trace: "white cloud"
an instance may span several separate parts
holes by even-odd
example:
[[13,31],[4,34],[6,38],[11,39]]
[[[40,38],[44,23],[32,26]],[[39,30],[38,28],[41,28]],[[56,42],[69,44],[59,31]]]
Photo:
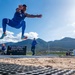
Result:
[[[7,36],[5,37],[3,38],[5,39],[0,39],[0,43],[13,42],[17,42],[22,41],[21,38],[21,31],[18,35],[17,33],[15,37],[14,34],[14,33],[9,31],[5,31],[7,32]],[[31,39],[36,38],[37,39],[38,38],[38,34],[35,32],[31,32],[23,34],[29,38],[27,39]],[[0,28],[0,37],[2,34],[2,28]]]
[[25,33],[26,36],[29,36],[27,37],[32,39],[35,38],[37,39],[38,38],[38,34],[35,32],[28,32],[30,33]]
[[71,24],[68,25],[75,28],[75,22]]

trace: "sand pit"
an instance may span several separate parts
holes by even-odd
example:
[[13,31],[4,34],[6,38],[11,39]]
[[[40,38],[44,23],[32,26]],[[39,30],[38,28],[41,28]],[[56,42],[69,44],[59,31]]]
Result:
[[73,57],[69,58],[64,57],[66,58],[54,57],[52,58],[0,58],[0,62],[9,63],[22,65],[26,65],[39,66],[50,66],[56,68],[69,69],[74,69],[75,71],[75,58],[74,57],[72,58]]

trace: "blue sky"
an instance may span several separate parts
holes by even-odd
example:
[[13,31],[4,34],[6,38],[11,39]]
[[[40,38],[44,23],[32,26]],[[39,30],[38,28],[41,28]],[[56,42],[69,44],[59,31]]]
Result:
[[[0,28],[2,28],[2,19],[4,18],[8,18],[12,19],[15,12],[15,10],[18,6],[20,4],[26,4],[27,6],[27,10],[26,12],[30,14],[41,14],[43,15],[42,18],[27,18],[25,19],[26,23],[26,33],[28,33],[32,32],[37,34],[36,36],[46,41],[51,41],[61,39],[65,37],[70,37],[75,38],[75,0],[0,0],[0,15],[1,13],[0,18]],[[11,27],[7,26],[7,30],[12,33],[13,33],[13,36],[15,36],[19,34],[21,32],[21,28],[19,29],[15,29]],[[2,30],[1,33],[2,35]]]

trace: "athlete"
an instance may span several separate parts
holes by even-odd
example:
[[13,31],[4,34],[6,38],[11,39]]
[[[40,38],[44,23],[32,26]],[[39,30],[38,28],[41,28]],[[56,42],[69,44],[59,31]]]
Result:
[[17,9],[16,7],[16,11],[13,18],[12,19],[4,18],[2,21],[3,33],[1,37],[0,38],[1,39],[3,39],[6,35],[6,26],[8,25],[17,29],[21,28],[22,26],[22,32],[21,39],[27,39],[27,36],[24,36],[25,28],[26,28],[26,24],[24,20],[26,17],[31,18],[41,18],[43,16],[41,14],[37,15],[30,14],[26,13],[26,9],[27,7],[24,3],[23,5],[19,5]]
[[35,48],[37,43],[35,39],[36,38],[34,38],[31,45],[33,45],[31,47],[32,55],[35,55]]

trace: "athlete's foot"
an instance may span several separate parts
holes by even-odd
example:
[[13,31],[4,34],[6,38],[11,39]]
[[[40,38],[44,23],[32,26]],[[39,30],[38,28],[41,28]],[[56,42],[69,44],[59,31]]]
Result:
[[22,41],[23,40],[25,40],[29,37],[25,36],[21,36]]
[[1,39],[2,39],[7,35],[3,33],[1,37],[0,38]]

